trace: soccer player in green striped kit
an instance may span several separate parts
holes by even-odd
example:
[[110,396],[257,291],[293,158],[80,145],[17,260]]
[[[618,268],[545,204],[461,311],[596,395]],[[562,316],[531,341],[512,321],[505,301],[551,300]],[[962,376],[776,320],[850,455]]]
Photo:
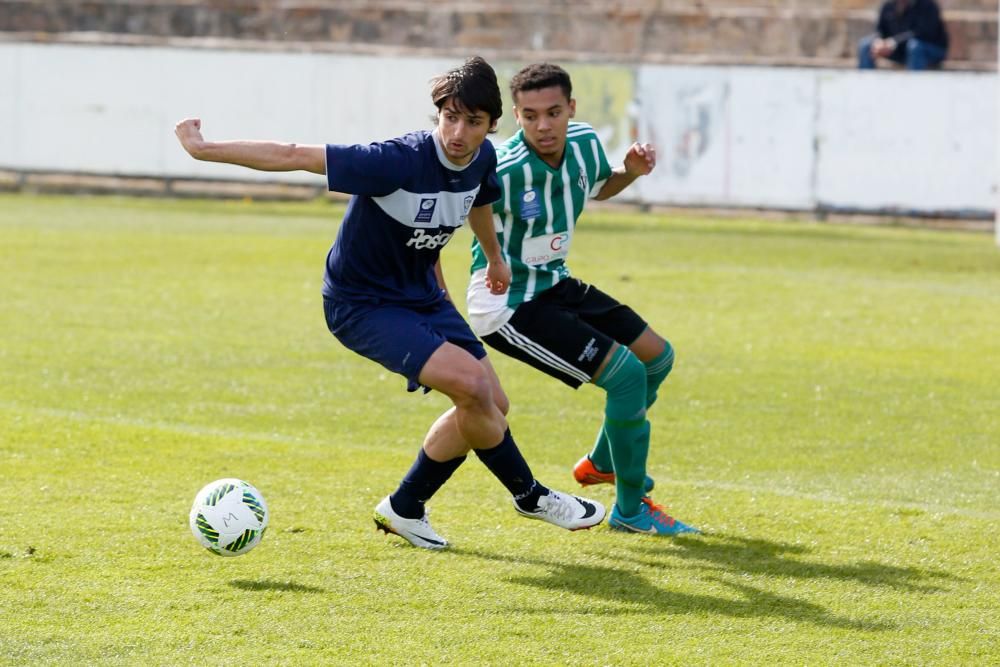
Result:
[[620,167],[612,169],[596,132],[586,123],[572,122],[575,106],[569,73],[554,64],[540,63],[523,68],[511,81],[515,117],[521,130],[497,149],[502,198],[493,205],[495,228],[514,277],[507,294],[496,295],[483,287],[487,260],[477,241],[473,244],[472,274],[467,299],[471,327],[487,344],[540,370],[574,388],[590,382],[607,391],[604,420],[592,451],[577,463],[572,473],[581,484],[612,483],[616,485],[616,502],[608,521],[613,529],[660,535],[674,535],[699,531],[675,519],[647,496],[654,483],[645,473],[651,429],[645,413],[655,400],[658,388],[673,367],[674,348],[629,307],[571,275],[566,264],[577,221],[588,198],[609,199],[655,168],[655,150],[648,144],[632,144]]

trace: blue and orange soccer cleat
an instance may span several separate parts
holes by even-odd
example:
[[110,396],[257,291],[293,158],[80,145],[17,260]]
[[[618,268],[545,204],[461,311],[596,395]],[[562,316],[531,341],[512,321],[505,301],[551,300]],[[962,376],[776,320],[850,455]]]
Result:
[[615,503],[608,522],[609,527],[616,530],[654,535],[673,536],[689,533],[701,533],[698,529],[687,525],[667,514],[665,508],[653,503],[652,499],[647,496],[642,499],[639,513],[632,517],[623,517]]
[[[573,475],[577,482],[582,486],[586,486],[605,483],[615,485],[615,472],[603,472],[599,471],[588,456],[584,456],[575,465],[573,469]],[[644,492],[648,493],[652,491],[655,485],[654,479],[646,474],[644,482]]]

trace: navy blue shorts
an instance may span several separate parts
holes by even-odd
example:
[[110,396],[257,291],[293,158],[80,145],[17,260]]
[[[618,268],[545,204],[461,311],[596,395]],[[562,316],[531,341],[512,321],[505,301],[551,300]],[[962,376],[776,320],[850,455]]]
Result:
[[445,300],[425,308],[415,308],[392,305],[351,302],[324,298],[324,313],[329,330],[344,346],[360,355],[377,362],[387,369],[408,378],[408,391],[414,391],[420,387],[419,374],[433,353],[447,341],[464,349],[478,359],[486,357],[485,349],[451,302]]

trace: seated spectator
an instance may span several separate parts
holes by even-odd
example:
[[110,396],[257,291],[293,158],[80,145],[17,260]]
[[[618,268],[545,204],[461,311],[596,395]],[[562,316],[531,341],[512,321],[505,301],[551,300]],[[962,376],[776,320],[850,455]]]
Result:
[[939,66],[946,56],[948,47],[948,36],[938,4],[933,0],[887,0],[881,7],[876,28],[877,32],[862,39],[858,51],[860,69],[875,69],[877,58],[887,58],[911,70],[922,70]]

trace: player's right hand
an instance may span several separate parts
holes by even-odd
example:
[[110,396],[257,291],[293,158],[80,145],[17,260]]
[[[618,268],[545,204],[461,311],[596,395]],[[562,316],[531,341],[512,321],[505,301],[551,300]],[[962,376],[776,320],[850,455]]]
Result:
[[197,158],[199,149],[204,143],[204,139],[200,130],[202,121],[198,118],[187,118],[178,122],[175,126],[175,133],[183,148],[193,157]]
[[512,277],[511,269],[507,263],[502,260],[498,262],[488,262],[485,280],[485,284],[492,294],[496,295],[500,295],[505,293],[509,290]]

